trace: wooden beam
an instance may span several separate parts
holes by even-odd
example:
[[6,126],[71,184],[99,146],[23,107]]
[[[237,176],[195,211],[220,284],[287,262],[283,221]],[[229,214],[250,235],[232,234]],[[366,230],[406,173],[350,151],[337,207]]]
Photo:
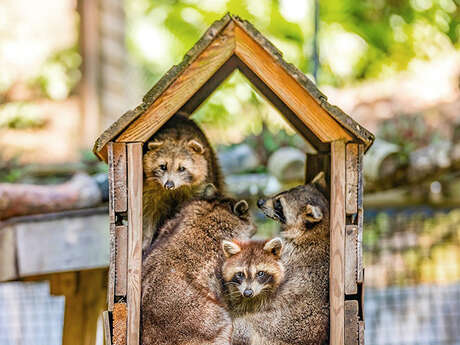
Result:
[[358,293],[357,284],[357,241],[358,231],[356,225],[346,225],[345,248],[345,294],[350,295]]
[[142,197],[143,185],[142,152],[142,143],[129,143],[127,146],[128,168],[128,265],[127,300],[128,307],[127,332],[127,345],[139,345],[140,317],[141,281],[142,255]]
[[329,277],[330,291],[330,345],[344,345],[344,275],[345,219],[346,219],[345,210],[345,142],[341,140],[331,142],[331,185],[330,214],[330,273]]
[[109,191],[110,221],[115,223],[115,213],[127,212],[127,175],[126,170],[127,166],[126,159],[126,144],[122,143],[110,142],[108,146],[109,162],[109,172],[108,176],[109,182]]
[[346,213],[349,215],[356,214],[358,207],[358,177],[359,173],[358,160],[358,144],[354,143],[348,143],[346,146]]
[[264,98],[276,108],[286,120],[288,122],[292,125],[293,129],[307,141],[318,151],[328,151],[328,145],[320,141],[313,133],[293,111],[279,98],[277,94],[273,92],[271,88],[266,85],[264,81],[257,76],[249,67],[238,58],[237,57],[238,64],[238,68],[261,95]]
[[103,323],[104,339],[104,345],[112,345],[111,337],[111,333],[110,316],[109,311],[104,311],[102,315],[103,319]]
[[[23,277],[33,275],[44,274],[52,272],[59,272],[85,270],[100,267],[107,267],[109,260],[109,239],[107,229],[108,216],[95,214],[76,218],[64,218],[32,222],[23,222],[14,224],[15,234],[18,275]],[[41,243],[50,243],[50,246],[36,245]]]
[[358,301],[354,300],[346,300],[345,303],[345,345],[358,345],[359,341],[358,304]]
[[126,296],[127,291],[128,259],[127,246],[128,248],[128,228],[125,226],[116,226],[115,229],[116,256],[115,261],[115,296]]
[[236,68],[238,59],[234,55],[227,60],[203,86],[184,104],[180,111],[188,114],[192,114],[214,91],[217,87],[229,77]]
[[298,82],[283,69],[267,51],[256,42],[239,26],[235,26],[235,54],[293,111],[314,134],[323,142],[330,142],[341,139],[351,140],[351,136],[328,114]]
[[170,86],[160,97],[158,97],[142,116],[137,119],[118,137],[116,141],[121,142],[145,142],[203,86],[214,74],[233,54],[235,45],[234,32],[234,25],[232,21],[222,32],[196,59]]
[[113,307],[115,300],[115,273],[116,269],[115,267],[116,261],[115,263],[116,257],[116,243],[115,224],[110,222],[109,226],[110,246],[109,269],[108,273],[107,296],[107,301],[108,311],[113,312]]

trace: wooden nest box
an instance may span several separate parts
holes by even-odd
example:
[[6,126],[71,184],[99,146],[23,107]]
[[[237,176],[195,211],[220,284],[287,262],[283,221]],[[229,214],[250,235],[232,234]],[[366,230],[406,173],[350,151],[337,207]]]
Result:
[[109,164],[111,253],[108,292],[108,310],[105,314],[107,341],[113,344],[139,345],[142,248],[142,205],[143,171],[142,164],[143,144],[169,119],[179,111],[190,114],[236,69],[240,70],[263,96],[274,105],[292,126],[316,149],[317,154],[307,154],[306,182],[321,171],[325,171],[330,183],[330,225],[330,344],[339,345],[363,344],[363,293],[362,241],[363,211],[362,157],[373,141],[373,135],[338,108],[328,103],[326,98],[305,75],[294,66],[284,61],[281,53],[258,31],[250,23],[228,13],[220,20],[215,22],[185,56],[181,63],[171,68],[145,96],[142,103],[133,110],[126,112],[97,139],[94,148],[94,153]]

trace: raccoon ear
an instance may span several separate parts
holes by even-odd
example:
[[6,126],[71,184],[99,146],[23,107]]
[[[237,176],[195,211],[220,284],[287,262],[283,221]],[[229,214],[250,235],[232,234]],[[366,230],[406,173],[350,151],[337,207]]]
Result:
[[329,193],[329,190],[328,185],[326,179],[325,172],[323,171],[321,171],[314,177],[310,183],[311,184],[315,186],[324,196],[328,197]]
[[319,206],[313,205],[308,204],[305,208],[304,213],[305,218],[308,222],[312,223],[316,223],[321,221],[323,217],[323,214]]
[[240,246],[236,243],[232,241],[224,240],[222,242],[222,249],[224,253],[224,255],[228,258],[240,252],[241,250]]
[[277,237],[268,241],[264,246],[263,250],[272,254],[276,257],[279,258],[281,255],[283,247],[283,243],[281,238]]
[[249,208],[249,206],[246,200],[240,200],[234,205],[233,209],[233,213],[239,217],[247,215]]
[[164,141],[153,140],[153,141],[148,142],[148,144],[147,145],[149,150],[154,150],[160,147],[164,144]]
[[218,194],[218,191],[214,184],[210,183],[209,183],[204,186],[202,191],[201,192],[203,198],[207,200],[211,200],[216,198]]
[[202,144],[196,140],[193,139],[188,142],[188,146],[194,151],[199,154],[203,154],[204,152],[204,148]]

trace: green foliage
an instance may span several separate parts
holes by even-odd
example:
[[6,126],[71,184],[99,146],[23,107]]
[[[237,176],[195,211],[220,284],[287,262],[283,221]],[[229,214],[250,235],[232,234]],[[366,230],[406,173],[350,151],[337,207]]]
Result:
[[[414,59],[431,59],[442,53],[450,52],[457,47],[460,30],[460,0],[366,0],[362,1],[346,0],[320,0],[320,32],[319,39],[321,68],[318,79],[320,84],[330,84],[339,87],[370,78],[380,78],[407,68]],[[296,65],[307,74],[312,72],[313,8],[313,0],[294,1],[277,0],[126,0],[128,30],[127,41],[130,53],[148,81],[147,90],[172,65],[178,63],[213,21],[219,19],[228,11],[250,21],[282,51],[286,60]],[[234,97],[239,86],[248,81],[239,75],[221,86],[219,98],[214,94],[198,111],[194,118],[206,126],[242,132],[240,136],[221,138],[216,134],[217,143],[228,143],[237,142],[245,135],[260,133],[262,129],[262,122],[270,111],[265,102],[252,91],[250,97],[236,97],[241,106],[229,106],[228,98]],[[241,117],[236,117],[236,108],[245,113],[244,125],[240,123]],[[274,132],[286,127],[284,123],[268,128]]]
[[0,106],[0,128],[20,129],[33,128],[39,128],[45,125],[45,121],[42,115],[40,114],[39,109],[36,105],[30,103],[22,102],[12,102]]
[[67,98],[70,93],[81,78],[81,73],[79,69],[81,63],[81,59],[76,46],[64,50],[58,51],[51,56],[44,64],[34,82],[47,97],[56,100],[61,100]]

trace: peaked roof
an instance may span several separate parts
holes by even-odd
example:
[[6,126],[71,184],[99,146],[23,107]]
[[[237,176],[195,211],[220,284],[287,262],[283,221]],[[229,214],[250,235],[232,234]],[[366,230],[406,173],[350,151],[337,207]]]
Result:
[[223,18],[213,23],[199,40],[187,53],[180,64],[173,66],[152,88],[144,97],[142,103],[134,109],[128,111],[102,133],[95,143],[93,151],[101,159],[107,161],[107,145],[109,141],[128,142],[145,142],[172,116],[179,111],[191,114],[237,67],[266,98],[278,109],[301,135],[320,151],[326,151],[330,141],[342,139],[349,141],[356,140],[363,143],[366,150],[372,143],[375,136],[338,108],[327,102],[327,97],[318,90],[314,83],[293,65],[283,60],[281,52],[247,21],[227,13]]

